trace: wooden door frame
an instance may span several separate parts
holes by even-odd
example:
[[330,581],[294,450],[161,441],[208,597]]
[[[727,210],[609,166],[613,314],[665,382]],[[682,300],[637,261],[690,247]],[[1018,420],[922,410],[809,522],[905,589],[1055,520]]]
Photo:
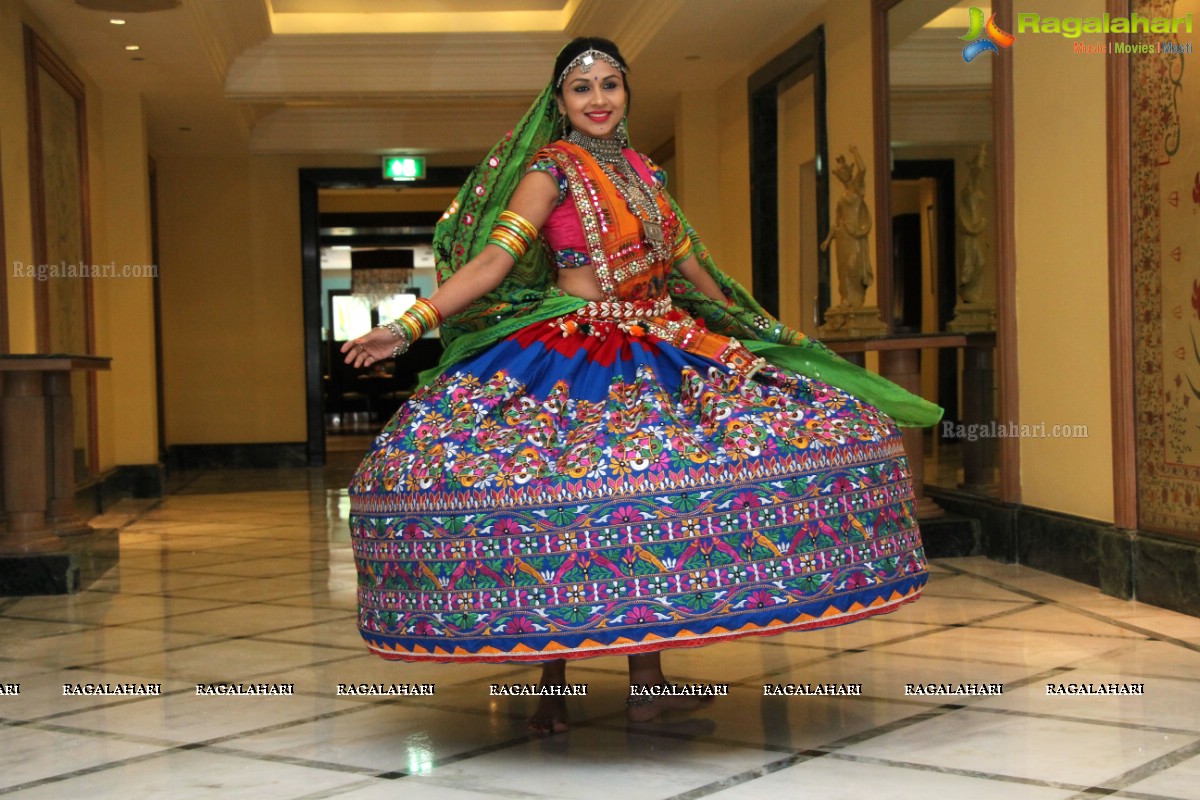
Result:
[[[997,417],[1004,424],[1020,424],[1017,336],[1014,203],[1013,72],[1011,53],[1004,52],[992,57],[992,143],[994,156],[997,353]],[[877,219],[890,219],[890,171],[883,166],[890,163],[890,120],[888,104],[889,83],[887,12],[904,0],[872,0],[872,47],[875,195]],[[1003,436],[999,441],[999,500],[1018,504],[1021,499],[1020,468],[1020,438]],[[876,224],[876,289],[880,298],[891,298],[891,233],[889,225]],[[992,10],[1003,26],[1012,22],[1012,0],[994,0]]]
[[[1106,61],[1106,87],[1108,168],[1107,172],[1109,311],[1112,413],[1112,453],[1114,524],[1117,528],[1131,530],[1138,526],[1137,477],[1137,461],[1135,435],[1132,227],[1130,79],[1128,58],[1110,56]],[[1114,17],[1128,17],[1130,9],[1129,0],[1108,0],[1106,11]],[[1110,40],[1127,41],[1128,35],[1110,34]]]
[[[33,260],[35,267],[48,263],[49,257],[46,247],[46,203],[42,149],[41,101],[38,75],[40,67],[75,99],[78,125],[76,133],[79,156],[81,251],[79,257],[84,265],[92,264],[90,196],[86,91],[85,84],[32,28],[24,26],[30,190],[30,200],[33,241]],[[87,373],[88,473],[95,476],[99,465],[99,449],[96,371],[90,369]],[[34,304],[37,350],[44,353],[50,349],[49,292],[47,281],[37,280],[34,287]],[[90,278],[83,281],[85,354],[95,354],[95,319],[93,286]]]

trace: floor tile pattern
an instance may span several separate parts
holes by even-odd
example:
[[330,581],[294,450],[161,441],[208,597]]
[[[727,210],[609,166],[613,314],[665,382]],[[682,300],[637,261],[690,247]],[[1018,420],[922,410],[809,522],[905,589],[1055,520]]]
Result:
[[[623,702],[628,689],[623,658],[602,658],[572,664],[568,679],[588,686],[588,697],[570,699],[571,732],[540,740],[525,733],[531,698],[490,696],[491,683],[536,681],[529,665],[397,665],[366,654],[355,630],[355,576],[346,523],[348,455],[327,469],[205,472],[173,476],[172,493],[159,501],[127,501],[93,523],[120,528],[121,563],[77,596],[0,598],[0,687],[19,684],[19,694],[0,692],[0,796],[7,798],[317,798],[482,800],[486,797],[765,800],[776,798],[1137,798],[1141,800],[1200,799],[1200,620],[1104,596],[1092,588],[1022,567],[973,558],[937,560],[924,599],[891,615],[838,628],[667,653],[663,664],[675,681],[730,684],[730,695],[698,713],[635,726],[625,723]],[[861,696],[764,696],[763,684],[861,684]],[[381,697],[338,694],[338,684],[434,684],[433,696]],[[291,695],[199,695],[197,685],[292,685]],[[1047,685],[1142,686],[1143,695],[1049,695]],[[914,694],[907,686],[1003,684],[1002,695]],[[64,695],[64,686],[161,686],[159,695]]]

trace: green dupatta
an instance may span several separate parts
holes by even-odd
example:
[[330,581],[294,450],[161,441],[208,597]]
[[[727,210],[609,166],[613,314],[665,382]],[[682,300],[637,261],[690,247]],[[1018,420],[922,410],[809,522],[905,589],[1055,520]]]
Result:
[[[941,417],[942,409],[876,374],[848,362],[817,341],[780,323],[764,310],[742,286],[720,270],[678,206],[670,201],[692,242],[694,256],[731,302],[727,305],[708,298],[678,272],[673,272],[667,288],[675,305],[706,324],[715,333],[738,338],[749,350],[782,368],[828,383],[870,403],[904,426],[933,426]],[[472,172],[435,228],[434,245],[439,285],[481,251],[498,216],[503,211],[534,154],[553,139],[561,120],[552,86],[548,85],[517,125]],[[563,293],[555,284],[554,269],[546,248],[535,245],[515,265],[505,280],[462,312],[445,320],[439,330],[445,351],[439,364],[419,376],[422,387],[452,366],[531,324],[569,314],[587,304],[586,300]]]

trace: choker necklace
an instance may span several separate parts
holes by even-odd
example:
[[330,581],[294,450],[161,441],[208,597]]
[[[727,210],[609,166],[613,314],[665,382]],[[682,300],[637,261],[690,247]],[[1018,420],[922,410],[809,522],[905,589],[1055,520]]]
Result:
[[623,150],[625,143],[622,139],[615,137],[604,139],[599,139],[585,135],[576,130],[572,130],[565,140],[583,148],[599,162],[604,163],[618,163],[625,160]]

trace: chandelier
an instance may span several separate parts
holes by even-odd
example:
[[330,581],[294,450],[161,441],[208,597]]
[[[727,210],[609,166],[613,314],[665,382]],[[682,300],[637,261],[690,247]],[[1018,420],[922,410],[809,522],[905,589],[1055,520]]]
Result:
[[414,255],[412,249],[397,249],[377,248],[351,251],[351,294],[365,299],[373,309],[394,296],[408,292],[413,281],[414,269]]

